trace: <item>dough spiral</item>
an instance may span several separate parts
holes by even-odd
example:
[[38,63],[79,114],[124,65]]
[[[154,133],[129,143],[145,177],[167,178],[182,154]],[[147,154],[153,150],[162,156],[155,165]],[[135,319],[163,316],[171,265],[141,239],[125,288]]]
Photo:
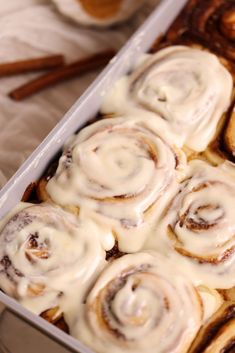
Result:
[[185,279],[174,270],[168,260],[158,253],[142,253],[126,255],[112,262],[103,272],[92,289],[87,299],[84,317],[75,328],[73,334],[100,353],[112,352],[116,353],[131,352],[137,353],[142,352],[151,353],[157,350],[158,353],[182,353],[187,351],[201,324],[203,307],[200,298],[195,288]]
[[234,352],[235,346],[234,334],[235,326],[235,302],[225,302],[221,307],[208,321],[201,329],[198,335],[188,353],[230,353]]
[[181,147],[184,144],[188,147],[196,151],[203,151],[207,146],[214,136],[219,121],[226,110],[229,106],[231,98],[233,84],[232,77],[228,70],[223,66],[215,55],[205,51],[184,46],[171,46],[157,52],[156,54],[148,55],[144,62],[137,67],[129,76],[123,79],[117,84],[112,92],[108,95],[103,108],[104,112],[111,113],[119,111],[128,113],[132,110],[137,108],[144,120],[148,118],[148,112],[154,114],[162,130],[172,134],[174,143]]
[[[152,216],[156,218],[162,204],[169,195],[165,195],[167,190],[182,176],[185,158],[183,153],[165,142],[155,129],[154,124],[136,119],[114,118],[99,121],[83,129],[65,148],[55,175],[47,184],[46,190],[52,200],[58,204],[65,206],[70,205],[79,208],[86,209],[90,216],[96,216],[112,228],[118,241],[120,250],[126,252],[138,251],[145,240],[145,220]],[[148,228],[152,222],[148,221]]]
[[185,181],[179,186],[178,191],[171,203],[151,240],[152,246],[170,253],[174,262],[179,265],[182,271],[197,284],[204,284],[214,288],[229,288],[235,285],[234,273],[235,267],[235,211],[233,206],[235,199],[235,181],[234,176],[230,175],[220,168],[213,167],[202,161],[196,160],[190,163],[189,168],[189,172]]

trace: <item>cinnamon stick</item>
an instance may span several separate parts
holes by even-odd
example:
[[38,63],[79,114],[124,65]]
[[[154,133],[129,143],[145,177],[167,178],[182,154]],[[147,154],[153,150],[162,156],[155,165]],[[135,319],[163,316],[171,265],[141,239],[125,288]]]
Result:
[[35,79],[15,89],[8,94],[13,100],[20,101],[44,89],[61,82],[75,77],[93,70],[97,69],[106,65],[115,54],[114,50],[110,49],[111,50],[106,50],[90,56],[84,59],[77,61],[73,63],[54,70]]
[[25,60],[21,60],[13,62],[4,63],[0,64],[0,77],[8,76],[18,74],[29,72],[42,70],[54,68],[61,66],[64,64],[64,59],[63,55],[51,55],[49,56],[41,57],[37,58],[33,58]]

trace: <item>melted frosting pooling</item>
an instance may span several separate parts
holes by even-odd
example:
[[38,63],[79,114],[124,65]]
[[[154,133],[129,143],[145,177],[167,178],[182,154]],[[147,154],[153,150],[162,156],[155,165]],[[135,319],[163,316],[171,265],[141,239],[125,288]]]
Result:
[[180,266],[183,272],[196,284],[203,284],[208,285],[213,288],[229,288],[235,285],[234,273],[235,267],[235,210],[233,206],[235,199],[235,180],[233,176],[224,172],[222,168],[215,168],[201,161],[194,161],[189,164],[189,171],[187,179],[179,186],[178,191],[173,200],[163,219],[157,227],[155,233],[150,240],[148,246],[157,248],[167,253],[172,257],[172,261]]

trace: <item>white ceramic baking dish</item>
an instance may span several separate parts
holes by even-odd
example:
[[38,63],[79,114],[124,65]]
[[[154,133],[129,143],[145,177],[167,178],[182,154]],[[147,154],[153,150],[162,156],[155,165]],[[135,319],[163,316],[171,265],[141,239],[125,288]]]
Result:
[[[19,202],[26,187],[33,181],[37,180],[43,173],[51,160],[58,152],[62,147],[67,138],[81,127],[89,120],[96,115],[100,107],[103,97],[117,79],[128,72],[141,54],[148,51],[155,39],[166,31],[175,18],[187,1],[188,0],[163,0],[152,14],[132,37],[117,55],[82,96],[78,100],[46,138],[21,167],[0,192],[0,218]],[[1,292],[0,293],[0,301],[17,315],[23,318],[36,327],[76,352],[85,353],[92,352],[77,340],[58,329],[41,318],[31,313],[14,300]]]

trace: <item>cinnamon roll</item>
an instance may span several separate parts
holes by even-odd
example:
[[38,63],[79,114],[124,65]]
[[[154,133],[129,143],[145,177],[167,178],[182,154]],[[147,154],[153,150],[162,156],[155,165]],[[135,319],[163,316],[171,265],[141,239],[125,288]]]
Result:
[[142,252],[134,254],[128,254],[112,262],[101,274],[88,296],[83,317],[73,328],[72,334],[100,353],[112,352],[117,353],[131,352],[140,353],[150,353],[154,352],[163,353],[182,353],[186,352],[200,327],[203,313],[203,306],[197,291],[192,284],[177,272],[169,261],[160,254]]
[[35,205],[26,203],[21,203],[1,221],[0,228],[0,289],[9,295],[15,298],[30,310],[39,315],[50,317],[51,321],[58,321],[62,313],[66,316],[74,306],[73,292],[78,291],[81,304],[86,291],[91,284],[97,272],[101,270],[105,264],[105,249],[110,240],[104,230],[91,221],[81,217],[79,220],[73,215],[59,208],[46,204]]
[[227,173],[221,168],[217,167],[213,167],[202,161],[194,160],[189,165],[189,172],[186,179],[178,188],[178,192],[174,197],[162,220],[156,228],[155,233],[151,236],[149,240],[151,248],[156,248],[169,254],[175,263],[196,285],[203,284],[213,288],[230,288],[235,285],[235,279],[234,275],[235,267],[235,211],[234,207],[235,197],[235,180],[234,176]]
[[200,42],[211,50],[233,61],[235,60],[235,5],[234,0],[190,0],[182,12],[171,27],[167,34],[166,39],[171,42],[178,42],[190,38]]
[[69,142],[65,148],[55,175],[48,182],[44,180],[41,195],[45,196],[45,192],[53,202],[65,207],[69,206],[75,208],[75,212],[81,208],[91,217],[95,217],[97,221],[105,223],[113,232],[118,242],[119,250],[125,252],[131,252],[138,251],[144,242],[147,234],[152,225],[151,220],[157,218],[178,178],[180,180],[184,174],[185,157],[183,153],[170,145],[158,134],[154,124],[137,119],[114,118],[102,120],[85,128]]
[[226,302],[210,319],[201,329],[198,335],[190,349],[188,353],[233,353],[235,350],[235,302]]
[[111,113],[115,112],[130,113],[134,108],[135,114],[139,114],[146,120],[150,115],[154,115],[161,130],[171,133],[171,140],[180,147],[184,145],[195,151],[203,151],[211,141],[215,134],[219,122],[223,114],[229,106],[231,99],[233,84],[232,76],[227,69],[223,66],[215,55],[202,50],[183,46],[172,46],[161,50],[155,54],[150,55],[133,71],[131,75],[120,80],[116,85],[111,93],[107,96],[102,109],[103,113]]

